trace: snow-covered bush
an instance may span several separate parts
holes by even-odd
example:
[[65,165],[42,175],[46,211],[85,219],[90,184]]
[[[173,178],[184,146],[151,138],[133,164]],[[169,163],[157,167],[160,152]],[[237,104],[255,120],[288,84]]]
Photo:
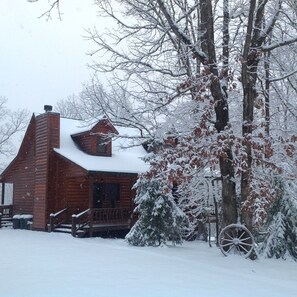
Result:
[[162,176],[154,177],[144,174],[139,179],[135,186],[136,190],[136,197],[135,202],[137,206],[135,211],[139,216],[139,218],[126,237],[127,242],[132,245],[141,246],[158,246],[162,244],[165,244],[170,241],[175,244],[181,244],[183,239],[184,232],[188,225],[188,220],[186,216],[177,205],[174,200],[172,189],[168,186],[166,177]]
[[269,233],[265,239],[261,248],[260,253],[269,258],[285,258],[291,257],[297,260],[297,200],[296,196],[297,190],[297,185],[296,181],[289,181],[283,180],[277,182],[276,185],[278,194],[275,202],[271,210],[271,216],[268,222]]
[[178,189],[178,204],[180,207],[189,218],[189,227],[185,235],[186,240],[191,240],[198,239],[207,240],[209,233],[207,225],[211,217],[215,216],[215,203],[220,202],[221,186],[221,182],[208,174],[203,170],[197,173],[183,182]]

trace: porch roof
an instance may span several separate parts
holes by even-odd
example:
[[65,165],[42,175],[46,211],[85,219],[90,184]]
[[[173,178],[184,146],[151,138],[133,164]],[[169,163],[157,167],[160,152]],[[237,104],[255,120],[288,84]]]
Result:
[[60,118],[60,148],[56,148],[54,149],[57,153],[78,165],[88,171],[114,172],[127,173],[140,173],[145,171],[148,169],[148,165],[141,159],[147,154],[144,148],[140,145],[136,146],[132,145],[131,139],[134,137],[139,136],[136,129],[116,126],[116,128],[119,133],[112,142],[112,157],[90,155],[80,150],[72,139],[71,135],[90,130],[94,125],[90,126],[86,126],[82,121],[70,119]]

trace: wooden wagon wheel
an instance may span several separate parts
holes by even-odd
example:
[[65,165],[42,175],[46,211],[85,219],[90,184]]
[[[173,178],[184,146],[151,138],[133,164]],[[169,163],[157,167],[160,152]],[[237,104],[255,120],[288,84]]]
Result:
[[219,246],[222,252],[226,256],[232,254],[236,254],[241,255],[247,258],[251,255],[254,247],[254,239],[251,233],[244,225],[238,224],[231,224],[222,229],[219,235]]

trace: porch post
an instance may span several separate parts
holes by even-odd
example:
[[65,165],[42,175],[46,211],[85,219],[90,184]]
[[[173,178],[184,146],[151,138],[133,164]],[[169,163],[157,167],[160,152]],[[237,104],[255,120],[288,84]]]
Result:
[[89,212],[89,226],[90,224],[89,236],[92,237],[93,235],[93,190],[94,178],[92,174],[90,172],[89,175],[89,207],[90,211]]
[[1,199],[1,205],[4,205],[5,199],[5,183],[4,182],[0,183],[2,184]]
[[94,178],[92,174],[90,172],[89,174],[89,209],[92,209],[93,207],[93,190]]

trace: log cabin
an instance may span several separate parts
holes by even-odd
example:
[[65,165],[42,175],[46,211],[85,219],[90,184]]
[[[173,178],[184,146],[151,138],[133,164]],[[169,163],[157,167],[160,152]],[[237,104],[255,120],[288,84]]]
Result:
[[[16,218],[20,215],[28,215],[32,216],[32,222],[28,222],[32,230],[45,231],[63,231],[68,232],[77,237],[84,236],[91,236],[99,231],[104,231],[129,229],[133,221],[133,200],[136,193],[132,188],[137,179],[138,174],[146,170],[147,166],[142,159],[147,151],[141,146],[127,146],[128,137],[137,136],[135,129],[123,127],[116,127],[108,120],[104,118],[91,126],[86,126],[82,121],[62,118],[59,113],[53,112],[51,106],[45,106],[45,113],[36,116],[33,114],[16,157],[1,174],[0,179],[2,186],[2,211],[8,213]],[[13,193],[12,206],[3,206],[5,199],[5,184],[13,185]]]

